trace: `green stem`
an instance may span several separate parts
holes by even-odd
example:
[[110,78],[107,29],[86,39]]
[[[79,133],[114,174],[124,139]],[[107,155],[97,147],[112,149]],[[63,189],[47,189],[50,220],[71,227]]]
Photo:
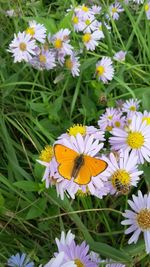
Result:
[[67,212],[69,217],[71,218],[80,230],[82,233],[84,237],[88,243],[93,242],[93,239],[86,227],[81,220],[79,216],[75,213],[73,213],[74,211],[70,204],[69,200],[65,197],[66,198],[62,201],[58,196],[57,198],[56,191],[53,189],[51,189],[50,194],[45,193],[46,197],[52,201],[55,205],[59,206],[59,207]]

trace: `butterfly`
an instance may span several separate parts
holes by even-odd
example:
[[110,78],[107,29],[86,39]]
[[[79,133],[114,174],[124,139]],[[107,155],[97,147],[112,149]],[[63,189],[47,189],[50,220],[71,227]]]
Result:
[[101,173],[107,168],[108,164],[103,160],[92,157],[87,155],[81,154],[65,146],[60,144],[56,144],[55,146],[54,144],[54,153],[57,163],[59,164],[58,169],[59,174],[66,179],[71,180],[71,178],[74,178],[74,182],[80,185],[84,185],[88,184],[91,180],[92,176],[96,176]]

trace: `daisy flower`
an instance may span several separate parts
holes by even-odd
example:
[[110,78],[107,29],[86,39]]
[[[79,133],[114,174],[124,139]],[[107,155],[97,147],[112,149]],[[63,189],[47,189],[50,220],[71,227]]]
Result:
[[21,254],[17,253],[16,255],[12,255],[8,260],[7,265],[10,267],[34,267],[34,263],[32,262],[30,262],[30,260],[26,254],[25,253]]
[[90,8],[90,9],[93,15],[94,14],[95,15],[100,14],[102,8],[100,7],[102,6],[94,5]]
[[115,114],[112,120],[112,128],[116,127],[117,128],[122,128],[120,129],[124,128],[126,121],[126,120],[125,116],[121,116],[121,114]]
[[75,8],[75,12],[78,16],[84,20],[89,19],[93,14],[92,10],[84,4],[81,6],[77,6],[79,7]]
[[70,138],[71,135],[76,136],[77,134],[81,134],[83,136],[90,135],[94,135],[95,139],[102,141],[104,141],[105,140],[104,135],[104,131],[102,131],[93,126],[87,126],[80,124],[74,124],[74,125],[67,129],[67,133],[62,134],[58,139],[66,138]]
[[123,130],[124,129],[121,129],[113,128],[111,134],[112,132],[113,137],[109,137],[111,138],[109,140],[113,150],[119,150],[121,149],[125,151],[133,151],[134,155],[139,157],[138,158],[138,163],[144,164],[144,160],[150,162],[150,125],[146,125],[146,121],[142,121],[142,119],[140,116],[134,115],[131,122],[128,127]]
[[73,28],[74,26],[74,31],[78,32],[83,31],[85,27],[85,23],[81,18],[74,14],[72,18]]
[[101,266],[110,267],[125,267],[127,266],[123,264],[118,262],[114,262],[114,260],[110,259],[103,260],[99,258],[100,259],[99,263],[101,263],[100,266],[103,265]]
[[72,46],[69,44],[70,40],[69,38],[70,32],[68,29],[62,29],[59,31],[54,35],[53,34],[52,41],[55,49],[59,51],[63,50],[63,52],[67,55],[73,54],[72,53]]
[[112,80],[114,75],[114,69],[112,65],[112,60],[108,57],[102,57],[102,59],[101,60],[97,62],[96,67],[96,74],[98,78],[98,80],[102,80],[104,84],[105,83],[108,83],[108,81]]
[[52,258],[46,265],[43,266],[46,267],[76,267],[76,263],[75,265],[74,261],[68,261],[64,263],[63,264],[64,260],[64,255],[66,254],[62,251],[63,252],[58,253],[56,257]]
[[[72,237],[71,238],[68,243],[67,241],[66,243],[65,236],[64,237],[64,241],[63,243],[60,239],[60,242],[57,238],[57,243],[59,243],[58,250],[59,254],[60,252],[64,252],[64,262],[69,261],[73,261],[76,267],[77,266],[95,267],[99,266],[96,263],[91,260],[89,252],[89,247],[85,242],[84,240],[81,245],[77,245]],[[69,236],[71,234],[70,232]],[[54,254],[57,255],[57,253]]]
[[82,32],[86,33],[90,33],[94,32],[97,28],[97,21],[94,16],[89,17],[91,18],[85,20],[84,23],[85,23],[84,27],[84,31]]
[[79,57],[77,57],[73,54],[71,54],[65,61],[65,65],[67,69],[71,71],[73,77],[81,75],[80,74],[80,68],[79,70],[80,65],[79,61]]
[[147,19],[150,20],[150,2],[146,3],[144,7]]
[[127,52],[125,52],[121,50],[121,51],[115,53],[113,59],[117,61],[121,61],[119,62],[125,61],[125,57]]
[[95,32],[99,35],[101,39],[104,38],[104,35],[102,27],[102,23],[98,21],[96,21],[95,30]]
[[89,255],[90,255],[90,257],[91,261],[99,265],[101,261],[99,254],[94,252],[95,251],[91,251]]
[[36,46],[35,44],[35,40],[31,40],[31,37],[28,33],[27,35],[24,31],[23,33],[19,32],[16,36],[16,34],[14,34],[14,40],[10,43],[8,51],[12,53],[14,58],[14,63],[23,61],[23,60],[27,62],[31,59],[34,54],[35,56],[35,50]]
[[137,163],[138,161],[138,157],[134,155],[133,150],[129,155],[129,152],[125,151],[124,153],[123,151],[119,154],[118,155],[118,160],[114,153],[110,153],[109,159],[104,156],[103,155],[103,159],[108,163],[108,167],[107,168],[102,174],[102,176],[107,177],[109,186],[110,186],[110,190],[111,194],[117,193],[121,193],[124,194],[129,193],[129,190],[131,186],[137,186],[138,180],[139,182],[139,176],[144,172],[142,171],[138,171],[138,167]]
[[144,113],[139,112],[138,115],[141,116],[143,122],[144,120],[148,126],[149,124],[150,126],[150,112],[149,112],[145,110]]
[[69,230],[66,235],[64,231],[61,232],[61,236],[60,239],[56,238],[55,239],[56,245],[57,243],[58,250],[61,250],[62,245],[63,246],[68,246],[66,245],[70,246],[70,245],[75,238],[75,235],[71,233],[71,230]]
[[[75,137],[72,135],[68,138],[63,138],[57,141],[56,144],[61,144],[75,151],[80,154],[88,155],[92,157],[96,156],[97,159],[99,159],[98,153],[102,148],[104,144],[98,140],[95,140],[95,136],[94,135],[90,135],[82,136],[81,134],[77,134]],[[79,184],[75,182],[73,177],[70,177],[69,184],[67,184],[66,190],[69,195],[73,198],[75,198],[75,194],[79,191],[81,191],[86,194],[89,192],[89,194],[99,196],[102,198],[102,196],[108,194],[105,192],[109,190],[103,190],[105,186],[106,177],[101,177],[99,173],[97,176],[92,176],[90,181],[86,184]],[[65,180],[67,179],[62,178]]]
[[115,4],[110,5],[109,10],[109,12],[111,16],[114,20],[118,20],[119,18],[119,13],[123,12],[124,10],[118,2],[113,3]]
[[98,124],[101,130],[103,131],[108,130],[106,131],[111,131],[113,127],[113,123],[114,119],[116,116],[120,116],[121,118],[122,113],[120,113],[116,108],[110,107],[112,108],[106,108],[106,109],[105,113],[101,115],[98,121]]
[[123,103],[124,105],[124,101],[125,100],[119,99],[115,101],[116,103],[117,109],[120,111],[122,111]]
[[42,48],[40,52],[40,53],[31,59],[29,63],[35,68],[41,70],[45,69],[48,70],[52,69],[56,66],[55,59],[55,55],[52,51]]
[[125,218],[126,219],[120,223],[123,225],[131,225],[125,230],[125,234],[129,234],[133,232],[132,236],[131,237],[128,242],[128,244],[135,243],[137,243],[140,233],[143,232],[144,236],[145,243],[146,249],[146,253],[149,254],[150,252],[150,193],[144,195],[143,196],[141,191],[138,191],[138,196],[132,195],[133,200],[128,200],[128,203],[132,209],[132,211],[130,210],[125,210],[125,214],[124,212],[123,215]]
[[140,4],[144,3],[144,0],[133,0],[133,2],[136,2],[134,3]]
[[10,17],[15,17],[17,15],[14,9],[10,9],[12,10],[7,10],[6,9],[5,14]]
[[101,38],[101,36],[96,32],[92,32],[94,33],[86,33],[82,36],[82,40],[87,50],[89,50],[94,51],[96,46],[98,46],[98,40],[102,39]]
[[50,177],[54,177],[55,173],[57,169],[57,163],[55,162],[53,148],[52,146],[47,145],[41,152],[40,157],[39,155],[39,160],[37,160],[37,162],[46,167],[42,181],[45,181],[46,183],[46,188],[48,188],[50,184]]
[[128,5],[129,4],[129,0],[124,0],[124,3]]
[[105,265],[107,267],[126,267],[126,265],[119,263],[110,263]]
[[45,149],[42,150],[40,155],[39,160],[36,161],[45,167],[46,167],[44,173],[42,180],[43,181],[45,181],[45,185],[47,189],[50,186],[56,185],[57,196],[60,196],[62,200],[64,199],[64,195],[66,188],[68,188],[69,181],[65,179],[60,176],[57,170],[58,164],[55,159],[54,155],[53,148],[52,146],[46,146]]
[[128,99],[130,100],[126,100],[124,104],[122,106],[122,111],[127,113],[131,113],[133,116],[133,112],[134,114],[139,108],[139,104],[141,101],[137,99]]
[[33,20],[34,21],[29,21],[29,26],[26,30],[27,35],[28,34],[34,39],[40,42],[40,43],[44,43],[45,42],[46,34],[46,29],[44,25],[42,24],[40,24]]

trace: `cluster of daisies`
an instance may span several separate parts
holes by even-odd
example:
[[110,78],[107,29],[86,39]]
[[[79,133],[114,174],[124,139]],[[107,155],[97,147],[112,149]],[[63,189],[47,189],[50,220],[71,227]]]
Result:
[[[150,161],[150,112],[145,111],[143,112],[138,111],[140,101],[136,99],[131,99],[124,101],[121,100],[117,101],[117,108],[106,108],[105,113],[101,115],[98,121],[98,127],[78,124],[72,126],[57,139],[53,146],[48,145],[42,150],[38,160],[38,162],[46,167],[43,178],[47,188],[55,184],[58,196],[64,199],[64,194],[74,199],[76,195],[80,195],[81,194],[86,195],[88,194],[96,196],[100,198],[108,194],[119,194],[123,192],[119,187],[119,183],[129,192],[132,186],[137,186],[143,171],[139,169],[139,164],[143,164]],[[54,145],[57,144],[61,144],[75,151],[80,154],[84,154],[104,160],[108,165],[107,169],[96,177],[92,177],[91,181],[86,185],[80,185],[74,182],[74,179],[66,180],[59,174],[58,167],[58,163],[54,154]]]
[[[120,263],[115,263],[114,261],[110,259],[102,260],[97,253],[93,252],[94,251],[89,251],[89,246],[87,245],[85,241],[83,241],[80,245],[75,243],[75,235],[71,233],[70,229],[66,235],[63,231],[61,234],[61,238],[59,239],[57,238],[55,239],[58,250],[58,251],[54,253],[54,257],[43,267],[83,267],[81,266],[90,267],[98,267],[101,263],[105,265],[103,266],[110,267],[125,267],[125,265]],[[17,253],[16,255],[12,255],[8,260],[8,263],[7,263],[9,267],[33,267],[35,266],[34,262],[31,262],[29,258],[25,253],[21,254]],[[38,266],[42,267],[42,265]]]
[[[115,3],[111,4],[106,13],[101,6],[94,5],[89,7],[84,4],[76,7],[72,7],[67,11],[72,13],[72,26],[74,30],[70,31],[68,28],[62,29],[52,35],[48,33],[46,27],[42,24],[38,23],[35,21],[29,21],[29,24],[25,31],[14,34],[14,38],[10,44],[8,50],[12,55],[14,59],[14,63],[24,61],[36,69],[41,70],[49,70],[62,67],[71,73],[73,77],[80,75],[80,65],[81,65],[79,56],[83,55],[85,50],[89,51],[93,51],[100,45],[100,41],[104,38],[103,26],[110,32],[110,18],[117,21],[119,18],[119,14],[125,10],[123,8],[119,2],[115,1]],[[114,71],[113,60],[121,61],[125,61],[126,51],[117,51],[112,58],[100,55],[101,60],[96,63],[95,73],[95,77],[105,83],[112,80],[114,75]],[[149,3],[147,3],[145,7],[147,14],[149,14]],[[98,18],[108,21],[103,23]],[[128,0],[123,3],[128,4]],[[73,47],[72,43],[77,43]],[[86,54],[90,57],[90,52]],[[135,2],[139,4],[140,0]]]
[[[83,54],[84,49],[93,51],[98,45],[100,39],[105,38],[102,29],[102,23],[96,20],[95,15],[100,12],[101,8],[97,6],[90,8],[84,5],[83,5],[75,8],[76,17],[74,14],[71,21],[74,23],[74,31],[79,32],[82,28],[83,33],[80,37],[78,33],[76,37],[79,42],[78,48],[76,49],[72,46],[71,41],[74,42],[74,36],[70,36],[72,32],[67,28],[61,29],[52,36],[49,32],[47,35],[47,30],[43,24],[38,23],[35,21],[29,21],[29,24],[26,30],[17,34],[14,34],[14,38],[10,44],[8,51],[11,52],[14,59],[14,63],[24,61],[39,70],[44,70],[42,69],[50,70],[57,67],[62,67],[72,73],[72,77],[79,76],[80,72],[80,67],[79,54]],[[97,62],[96,67],[96,73],[99,79],[102,77],[103,82],[113,79],[114,70],[111,59],[107,57],[103,57],[102,60]],[[116,54],[115,57],[116,59],[120,60],[120,55]],[[78,17],[83,20],[77,23]],[[123,54],[123,59],[125,58],[125,54]]]
[[[92,176],[90,182],[86,184],[79,184],[75,182],[74,177],[70,177],[70,180],[66,179],[60,175],[58,168],[59,164],[54,153],[54,146],[47,145],[42,151],[37,161],[46,167],[45,168],[43,179],[47,188],[54,185],[58,195],[63,200],[65,195],[73,199],[77,196],[83,196],[90,195],[98,197],[100,199],[109,194],[126,195],[132,190],[132,187],[137,187],[138,183],[142,178],[143,172],[139,167],[150,162],[150,112],[146,111],[142,112],[138,111],[140,107],[139,103],[140,101],[136,99],[130,99],[125,101],[121,100],[117,101],[117,107],[106,108],[105,113],[101,115],[98,121],[98,127],[81,125],[81,124],[74,125],[67,130],[67,132],[58,137],[54,145],[57,144],[63,145],[77,152],[78,153],[104,160],[108,165],[106,170],[96,176]],[[138,197],[133,195],[133,201],[129,200],[129,204],[134,211],[127,211],[122,215],[127,219],[121,223],[130,226],[125,232],[126,234],[134,232],[132,237],[130,238],[129,243],[136,242],[141,231],[144,232],[147,253],[150,253],[150,195],[143,195],[139,190]]]

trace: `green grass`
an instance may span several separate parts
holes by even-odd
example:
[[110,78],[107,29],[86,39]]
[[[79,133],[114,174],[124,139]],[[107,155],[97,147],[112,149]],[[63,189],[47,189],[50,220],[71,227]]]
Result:
[[[51,71],[39,72],[23,63],[15,64],[7,50],[15,32],[22,31],[26,26],[29,18],[36,18],[47,26],[53,33],[62,27],[70,27],[68,18],[63,19],[65,10],[76,1],[61,0],[55,1],[24,1],[1,1],[0,15],[1,19],[0,44],[0,78],[1,82],[0,87],[1,92],[0,97],[0,143],[1,147],[0,162],[0,266],[4,266],[8,258],[19,251],[26,252],[35,261],[37,266],[41,263],[46,263],[56,250],[55,237],[59,237],[61,230],[72,230],[76,235],[77,240],[81,242],[85,239],[93,250],[99,253],[103,257],[111,258],[131,266],[136,266],[139,262],[141,266],[148,266],[149,259],[144,250],[144,243],[141,239],[137,244],[128,246],[127,239],[124,234],[124,229],[119,222],[123,219],[121,213],[127,206],[127,196],[115,197],[108,196],[101,200],[91,196],[84,198],[78,197],[74,200],[57,198],[55,188],[46,189],[41,180],[44,169],[36,161],[40,152],[46,144],[53,144],[57,137],[64,132],[74,123],[82,123],[88,125],[96,125],[98,119],[107,106],[114,106],[115,100],[120,98],[124,99],[135,97],[141,99],[143,109],[150,110],[149,98],[150,94],[150,52],[149,48],[150,42],[150,35],[149,31],[150,23],[145,17],[144,8],[139,8],[138,13],[124,5],[125,11],[118,22],[111,21],[111,36],[105,26],[105,39],[94,52],[86,52],[81,61],[81,75],[77,78],[73,78],[66,72],[60,69]],[[112,56],[114,52],[119,50],[128,50],[127,59],[125,63],[115,65],[115,76],[112,82],[105,86],[94,79],[95,65],[96,61],[103,55]],[[21,16],[10,18],[5,16],[3,11],[12,8],[19,8]],[[106,105],[98,101],[103,94],[106,96],[107,101]],[[107,9],[110,1],[102,1]],[[55,82],[59,75],[60,81]],[[149,175],[148,168],[145,177]],[[76,34],[73,40],[77,40]],[[143,188],[147,190],[144,183]],[[60,75],[65,75],[62,79]]]

